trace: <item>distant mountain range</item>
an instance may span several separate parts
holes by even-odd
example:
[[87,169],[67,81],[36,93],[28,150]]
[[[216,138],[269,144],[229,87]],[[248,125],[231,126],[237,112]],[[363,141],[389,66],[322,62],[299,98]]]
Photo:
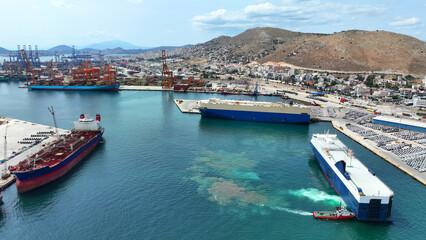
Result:
[[[107,41],[89,45],[77,47],[75,48],[76,53],[84,52],[93,53],[101,53],[105,55],[112,54],[133,54],[142,53],[148,51],[171,50],[173,49],[187,47],[192,45],[178,46],[171,46],[153,47],[155,48],[147,47],[142,47],[134,45],[130,43],[119,40],[114,40],[112,41]],[[63,45],[59,45],[46,50],[39,50],[39,55],[42,56],[54,55],[55,53],[60,54],[72,54],[73,50],[72,46]],[[17,51],[15,50],[10,50],[0,47],[0,54],[9,54],[10,51]]]
[[205,43],[195,45],[184,50],[187,55],[213,60],[217,59],[219,62],[246,63],[256,61],[260,63],[273,62],[286,63],[300,67],[324,70],[351,71],[373,71],[413,73],[422,75],[426,74],[426,43],[420,40],[410,36],[384,31],[366,31],[356,30],[344,31],[332,34],[303,33],[268,27],[266,28],[253,28],[233,37],[221,36]]
[[91,49],[100,50],[111,49],[120,48],[125,50],[136,49],[148,49],[152,47],[145,47],[137,46],[127,42],[119,40],[113,40],[111,41],[106,41],[98,43],[88,45],[81,47],[78,48],[83,49]]
[[5,54],[9,53],[9,50],[8,50],[4,48],[0,47],[0,54]]
[[65,45],[60,45],[56,46],[47,50],[47,51],[52,52],[58,52],[58,54],[68,53],[72,53],[73,48],[69,46]]

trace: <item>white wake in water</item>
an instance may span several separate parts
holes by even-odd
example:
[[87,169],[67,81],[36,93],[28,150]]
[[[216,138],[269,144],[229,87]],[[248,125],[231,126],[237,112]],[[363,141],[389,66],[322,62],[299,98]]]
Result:
[[278,210],[282,211],[296,214],[305,216],[309,216],[313,215],[313,213],[301,210],[286,208],[282,207],[278,207],[274,206],[276,207],[271,207],[271,209]]
[[[345,205],[343,201],[338,195],[333,195],[327,194],[327,193],[314,188],[307,188],[309,189],[289,190],[285,190],[284,192],[285,194],[289,194],[295,196],[299,198],[306,198],[314,202],[321,202],[330,205],[335,206],[340,205],[345,206]],[[313,214],[312,212],[308,212],[303,210],[287,208],[287,207],[270,206],[271,209],[305,216],[312,216]]]
[[305,197],[315,202],[323,202],[330,205],[337,206],[335,205],[340,205],[345,206],[345,204],[341,198],[337,195],[331,195],[317,189],[311,188],[307,188],[309,189],[289,190],[288,189],[288,193],[295,196],[300,197]]

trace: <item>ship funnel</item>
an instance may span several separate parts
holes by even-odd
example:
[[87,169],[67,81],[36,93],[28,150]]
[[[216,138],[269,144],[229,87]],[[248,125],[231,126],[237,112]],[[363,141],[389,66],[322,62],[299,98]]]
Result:
[[100,114],[96,114],[96,121],[101,121],[101,117]]
[[85,118],[84,114],[81,114],[80,117],[80,119],[84,119]]

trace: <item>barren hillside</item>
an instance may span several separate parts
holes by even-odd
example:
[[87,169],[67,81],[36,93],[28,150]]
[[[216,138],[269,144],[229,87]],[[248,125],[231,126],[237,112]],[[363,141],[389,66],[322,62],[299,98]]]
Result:
[[190,48],[191,53],[211,61],[215,60],[234,63],[247,63],[253,61],[264,63],[269,61],[276,62],[284,62],[303,67],[328,70],[353,71],[386,71],[416,74],[426,74],[426,42],[406,35],[383,31],[363,31],[357,30],[345,31],[333,34],[322,34],[294,32],[276,28],[253,28],[233,37],[221,36],[205,43],[196,45]]
[[376,31],[372,32],[352,30],[323,36],[305,41],[299,41],[282,47],[273,53],[261,59],[260,62],[272,61],[281,62],[285,62],[304,67],[334,70],[359,71],[394,71],[417,74],[426,74],[426,43],[415,38],[405,35],[382,31]]

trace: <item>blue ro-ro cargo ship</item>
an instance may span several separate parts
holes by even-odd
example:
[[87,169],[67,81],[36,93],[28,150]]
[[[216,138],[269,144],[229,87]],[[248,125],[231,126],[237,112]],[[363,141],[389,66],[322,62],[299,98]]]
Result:
[[234,100],[223,100],[216,98],[212,98],[208,100],[202,100],[198,102],[198,106],[201,113],[202,117],[226,119],[231,120],[252,121],[261,122],[284,123],[293,123],[302,124],[309,123],[310,119],[310,107],[297,104],[293,104],[266,102],[262,102]]
[[120,90],[119,89],[120,85],[118,84],[103,85],[97,86],[81,86],[61,85],[31,85],[31,84],[26,87],[30,90],[52,90],[73,91],[111,91],[115,92]]
[[379,179],[371,169],[369,169],[364,165],[353,155],[353,151],[347,148],[341,141],[337,139],[337,135],[333,134],[313,134],[311,141],[311,145],[318,162],[327,179],[346,204],[356,216],[359,220],[364,221],[389,222],[393,221],[391,217],[392,199],[394,194],[392,190]]

